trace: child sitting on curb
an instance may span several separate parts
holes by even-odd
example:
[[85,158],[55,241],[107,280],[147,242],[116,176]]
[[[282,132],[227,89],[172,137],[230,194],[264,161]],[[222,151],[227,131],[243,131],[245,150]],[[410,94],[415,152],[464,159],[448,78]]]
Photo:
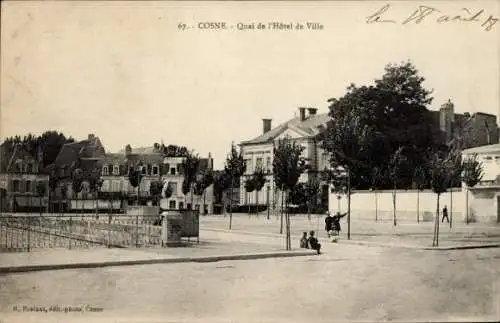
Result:
[[308,239],[308,244],[312,250],[313,249],[316,250],[318,255],[320,254],[321,245],[316,237],[314,237],[314,231],[310,231],[310,235]]
[[303,232],[303,235],[301,239],[300,240],[300,248],[308,248],[308,243],[307,232]]

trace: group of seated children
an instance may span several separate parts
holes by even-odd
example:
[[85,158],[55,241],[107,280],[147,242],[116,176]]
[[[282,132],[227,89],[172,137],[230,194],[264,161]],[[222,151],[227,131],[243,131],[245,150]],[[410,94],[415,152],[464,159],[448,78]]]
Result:
[[318,239],[314,236],[315,232],[310,230],[309,237],[307,237],[307,232],[303,232],[303,236],[300,240],[300,248],[304,248],[316,250],[319,255],[320,253],[321,245],[318,241]]

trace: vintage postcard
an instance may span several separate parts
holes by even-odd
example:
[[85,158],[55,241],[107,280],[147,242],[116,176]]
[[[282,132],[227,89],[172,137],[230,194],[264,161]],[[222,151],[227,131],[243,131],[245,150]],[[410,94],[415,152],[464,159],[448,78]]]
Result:
[[0,180],[0,322],[284,322],[499,322],[500,314],[500,0],[425,1],[6,1],[1,3]]

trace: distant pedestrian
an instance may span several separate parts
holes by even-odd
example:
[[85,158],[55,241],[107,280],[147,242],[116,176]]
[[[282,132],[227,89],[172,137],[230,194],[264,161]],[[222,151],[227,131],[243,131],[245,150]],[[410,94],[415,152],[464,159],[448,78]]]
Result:
[[450,222],[449,219],[447,209],[447,207],[446,204],[442,211],[442,222],[444,222],[445,217],[448,223]]
[[310,231],[310,235],[308,239],[308,243],[310,248],[316,250],[318,255],[319,254],[320,254],[321,245],[318,241],[318,239],[314,236],[315,232],[314,231]]
[[308,248],[308,241],[307,232],[303,232],[303,235],[301,239],[300,240],[300,248]]
[[332,229],[333,231],[333,221],[334,221],[332,216],[331,215],[329,211],[326,211],[325,226],[325,230],[327,233],[328,234]]
[[337,241],[340,234],[341,229],[340,220],[341,219],[347,215],[347,213],[340,214],[340,212],[337,212],[335,216],[331,217],[331,221],[332,221],[331,225],[331,229],[328,233],[328,235],[332,242],[336,242]]

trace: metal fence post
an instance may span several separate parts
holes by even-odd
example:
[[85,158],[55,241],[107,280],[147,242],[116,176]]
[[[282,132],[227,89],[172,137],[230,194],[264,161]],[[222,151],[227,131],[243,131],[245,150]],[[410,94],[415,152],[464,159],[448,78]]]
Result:
[[108,233],[107,248],[110,248],[111,238],[110,239],[111,225],[111,217],[113,216],[109,215],[108,218]]
[[28,216],[28,221],[27,230],[28,238],[27,236],[28,246],[28,252],[30,252],[30,241],[31,243],[30,238],[31,234],[30,233],[31,227],[30,229],[31,221],[31,216]]
[[72,236],[71,238],[72,230],[72,218],[70,214],[69,219],[69,232],[68,236],[69,240],[69,249],[71,249],[71,244]]
[[136,249],[138,246],[138,239],[139,235],[138,228],[138,215],[136,215]]

